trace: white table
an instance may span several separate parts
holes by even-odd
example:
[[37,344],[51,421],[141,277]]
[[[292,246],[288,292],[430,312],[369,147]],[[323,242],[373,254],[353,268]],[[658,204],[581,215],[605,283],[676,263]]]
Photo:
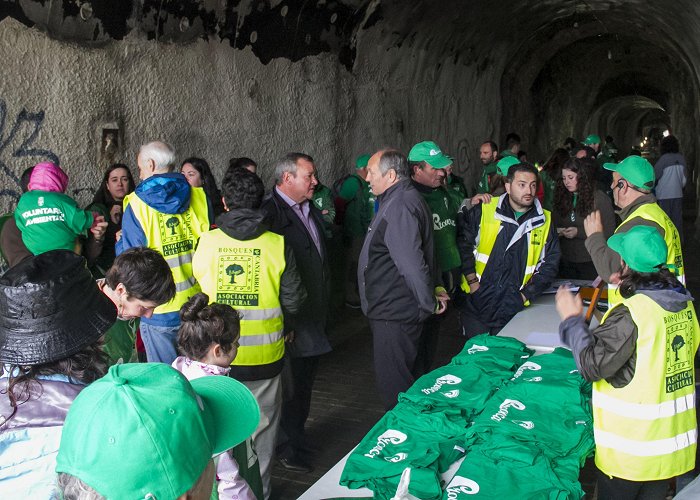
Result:
[[[547,294],[540,297],[532,304],[516,315],[501,331],[499,335],[512,337],[517,339],[536,351],[536,355],[551,352],[558,347],[566,347],[560,342],[558,332],[560,320],[555,307],[553,294]],[[366,488],[362,488],[353,490],[339,484],[340,477],[351,451],[304,493],[299,500],[317,500],[341,497],[354,498],[373,498],[373,492]],[[461,461],[461,459],[443,474],[443,478],[449,481],[455,473]]]

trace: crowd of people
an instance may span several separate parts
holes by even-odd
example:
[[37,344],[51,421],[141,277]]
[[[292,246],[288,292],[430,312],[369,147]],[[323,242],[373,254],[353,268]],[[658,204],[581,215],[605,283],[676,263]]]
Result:
[[91,204],[83,210],[65,193],[69,178],[60,166],[44,161],[23,173],[23,194],[0,234],[0,249],[10,269],[0,279],[0,434],[0,497],[62,498],[208,498],[214,489],[220,498],[269,499],[272,464],[300,473],[310,472],[312,453],[304,433],[320,358],[332,350],[326,333],[336,308],[361,309],[371,326],[377,390],[386,409],[432,366],[446,310],[456,310],[463,337],[497,333],[559,278],[606,282],[610,309],[595,330],[584,323],[580,299],[561,287],[556,296],[562,341],[570,346],[582,377],[592,382],[600,498],[633,498],[647,491],[652,499],[668,480],[694,469],[697,428],[694,406],[694,360],[700,336],[691,297],[686,288],[680,229],[686,168],[676,137],[664,137],[657,165],[635,154],[618,161],[615,143],[592,134],[555,150],[541,169],[529,162],[517,134],[511,133],[503,150],[491,139],[479,146],[482,171],[472,194],[450,158],[433,140],[416,143],[407,154],[391,148],[357,156],[351,172],[327,186],[320,182],[316,160],[304,153],[287,153],[271,166],[275,183],[267,193],[253,159],[233,157],[219,185],[206,159],[190,157],[178,164],[174,148],[159,140],[143,145],[137,153],[138,185],[126,163],[109,166]]

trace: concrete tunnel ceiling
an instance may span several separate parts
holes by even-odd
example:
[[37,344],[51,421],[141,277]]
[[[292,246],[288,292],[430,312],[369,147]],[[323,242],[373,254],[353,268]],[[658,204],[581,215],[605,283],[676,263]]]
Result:
[[[666,123],[679,137],[693,164],[697,145],[693,134],[698,112],[700,40],[689,37],[700,25],[700,5],[696,1],[650,2],[643,0],[469,0],[305,0],[235,0],[93,0],[22,0],[4,3],[0,19],[8,15],[29,26],[36,26],[54,38],[95,46],[134,35],[156,42],[188,43],[201,38],[229,44],[237,49],[250,48],[263,65],[281,57],[294,61],[330,52],[350,75],[383,67],[390,72],[400,63],[395,58],[412,61],[406,79],[418,86],[441,80],[452,80],[452,92],[473,100],[488,99],[461,85],[463,71],[491,77],[488,87],[500,89],[500,98],[489,104],[501,119],[483,123],[483,136],[502,141],[507,132],[519,131],[532,158],[541,158],[571,135],[579,139],[591,132],[614,135],[622,152],[630,149],[646,125]],[[447,150],[460,147],[449,133],[437,125],[417,128],[447,142]],[[478,138],[473,138],[465,151],[455,151],[474,163]],[[404,130],[399,118],[396,130]],[[363,46],[363,36],[372,42]],[[479,120],[466,115],[463,120]]]

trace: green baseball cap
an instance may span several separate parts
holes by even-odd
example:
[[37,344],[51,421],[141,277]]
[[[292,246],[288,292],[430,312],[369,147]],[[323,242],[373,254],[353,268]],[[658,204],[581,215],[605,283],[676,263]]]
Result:
[[363,155],[357,157],[355,164],[355,169],[361,169],[367,167],[369,159],[371,158],[371,155],[367,154],[363,154]]
[[243,384],[227,376],[206,376],[190,381],[169,365],[161,363],[114,364],[105,377],[92,383],[79,394],[69,409],[64,425],[57,460],[56,472],[70,474],[80,479],[106,498],[142,498],[173,499],[188,491],[202,474],[213,455],[221,453],[244,441],[257,427],[260,417],[259,408],[253,395]]
[[601,140],[599,136],[595,134],[591,134],[584,139],[583,144],[585,145],[600,144]]
[[497,173],[502,176],[507,176],[510,168],[513,166],[521,163],[517,157],[508,155],[510,156],[505,156],[498,161],[496,165]]
[[666,244],[660,233],[655,228],[648,226],[635,226],[626,232],[615,234],[609,238],[607,242],[608,246],[617,252],[627,264],[632,269],[638,272],[647,273],[658,272],[661,266],[666,264],[668,249]]
[[424,161],[433,168],[442,169],[452,164],[454,161],[443,153],[437,144],[431,141],[423,141],[413,146],[410,151],[407,159],[412,162],[417,162]]
[[655,182],[655,176],[653,166],[645,159],[639,156],[631,155],[624,159],[618,163],[606,163],[602,166],[608,170],[618,172],[620,176],[636,187],[643,189],[649,190],[653,189]]

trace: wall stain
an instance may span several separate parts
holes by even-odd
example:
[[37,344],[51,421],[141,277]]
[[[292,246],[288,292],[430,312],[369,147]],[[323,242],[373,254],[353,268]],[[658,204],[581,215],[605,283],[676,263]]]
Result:
[[[21,192],[19,181],[22,173],[17,162],[11,159],[31,157],[48,160],[58,165],[61,163],[57,154],[50,150],[34,147],[34,142],[42,127],[45,115],[44,111],[30,112],[23,108],[15,118],[11,126],[7,127],[9,123],[7,119],[7,106],[5,100],[0,97],[0,172],[14,182],[14,186],[9,186],[9,183],[3,183],[3,187],[0,191],[0,198],[9,197],[15,202],[19,199]],[[19,146],[13,147],[13,145],[20,141]]]

